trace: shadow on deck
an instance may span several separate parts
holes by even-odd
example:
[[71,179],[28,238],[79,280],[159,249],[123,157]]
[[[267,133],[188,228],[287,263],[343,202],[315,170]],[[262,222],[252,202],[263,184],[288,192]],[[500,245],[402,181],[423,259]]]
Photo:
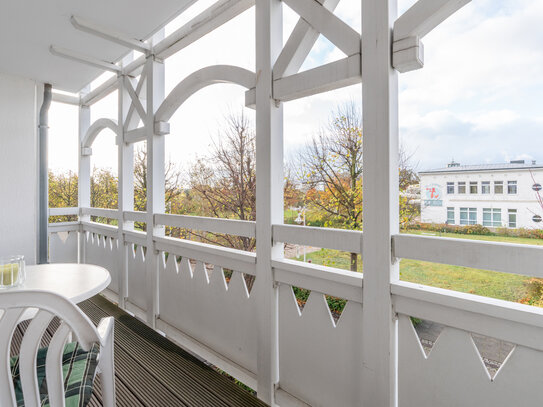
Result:
[[[171,342],[138,320],[128,314],[101,296],[96,296],[78,305],[96,325],[101,318],[111,315],[115,317],[115,348],[116,394],[117,406],[137,407],[142,406],[156,407],[185,406],[225,407],[264,406],[267,405],[237,385],[227,377],[220,374],[204,363]],[[93,396],[89,405],[93,407],[101,406],[101,388],[98,377]],[[25,328],[22,323],[21,331]]]

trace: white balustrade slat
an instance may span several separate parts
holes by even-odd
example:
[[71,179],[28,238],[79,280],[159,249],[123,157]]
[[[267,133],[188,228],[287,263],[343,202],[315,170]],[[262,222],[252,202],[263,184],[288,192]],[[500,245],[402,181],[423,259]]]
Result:
[[393,297],[394,310],[398,313],[432,321],[445,325],[476,333],[543,351],[543,309],[522,304],[431,287],[400,281],[392,285],[391,290]]
[[255,275],[255,271],[256,257],[255,253],[247,252],[235,249],[221,247],[203,243],[166,237],[162,238],[156,236],[154,239],[156,249],[162,251],[205,262],[242,272],[248,274]]
[[187,258],[183,258],[179,267],[174,255],[169,255],[165,265],[161,262],[159,268],[160,276],[159,280],[160,294],[159,298],[160,319],[215,351],[224,358],[231,361],[252,373],[256,373],[256,362],[255,299],[249,295],[242,273],[233,271],[229,284],[226,283],[222,267],[214,266],[213,270],[207,270],[203,262],[198,261],[192,266]]
[[543,353],[519,346],[514,349],[492,381],[470,333],[465,331],[446,326],[435,343],[427,359],[424,353],[416,333],[408,316],[400,315],[399,322],[399,348],[398,352],[399,384],[399,407],[422,406],[497,406],[536,405],[540,403],[543,380],[540,370],[543,359]]
[[108,270],[111,276],[111,281],[108,287],[110,290],[117,293],[119,280],[118,275],[120,267],[119,266],[119,261],[120,257],[118,243],[118,239],[102,236],[90,233],[85,238],[86,263],[93,264],[103,267]]
[[354,253],[361,253],[362,232],[358,231],[304,226],[288,225],[273,225],[273,238],[274,242],[279,242],[297,244],[339,250]]
[[228,219],[214,218],[182,215],[160,214],[155,214],[155,224],[164,225],[183,228],[218,233],[254,238],[256,231],[256,225],[254,221],[247,221]]
[[78,259],[78,231],[59,231],[58,233],[49,233],[49,263],[77,263]]
[[310,405],[319,406],[361,406],[360,376],[362,328],[362,305],[355,302],[348,302],[336,327],[324,296],[316,292],[311,293],[301,315],[292,288],[286,284],[279,287],[279,348],[280,388],[296,398]]
[[447,264],[473,268],[490,270],[543,278],[543,246],[471,240],[466,239],[444,238],[402,234],[393,236],[393,253],[395,257]]
[[129,244],[128,251],[128,271],[127,275],[128,283],[128,295],[127,297],[128,301],[145,311],[147,310],[147,300],[148,286],[146,282],[146,270],[145,257],[142,246],[137,246],[135,254],[132,246]]
[[280,283],[299,287],[320,292],[341,298],[362,303],[362,292],[363,278],[361,273],[355,273],[333,268],[290,260],[275,260],[271,262],[274,270],[275,280]]

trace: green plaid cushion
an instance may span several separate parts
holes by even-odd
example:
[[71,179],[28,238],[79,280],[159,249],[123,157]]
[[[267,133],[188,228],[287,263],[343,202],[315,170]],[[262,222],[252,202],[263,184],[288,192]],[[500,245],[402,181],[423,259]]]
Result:
[[[65,393],[66,407],[83,407],[87,405],[91,398],[99,351],[99,345],[95,343],[88,352],[84,351],[76,341],[65,345],[62,361]],[[47,348],[40,348],[37,354],[37,373],[39,390],[40,394],[41,406],[48,407],[49,401],[47,390],[45,361],[46,361]],[[19,356],[14,356],[10,361],[11,370],[17,402],[17,406],[24,406],[22,388],[19,370]]]

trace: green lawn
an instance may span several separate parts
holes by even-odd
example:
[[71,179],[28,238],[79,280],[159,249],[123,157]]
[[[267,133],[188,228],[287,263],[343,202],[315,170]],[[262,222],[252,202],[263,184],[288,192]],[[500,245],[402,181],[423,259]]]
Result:
[[[527,283],[531,277],[490,271],[407,259],[402,259],[400,265],[400,276],[401,280],[447,289],[517,302],[529,296]],[[307,260],[311,260],[313,263],[348,270],[350,269],[350,253],[327,249],[319,249],[321,250],[307,254]],[[484,240],[517,243],[542,245],[543,241],[539,239],[495,236],[482,236],[451,234],[436,234],[437,236],[479,240]],[[362,273],[363,265],[359,257],[358,266],[358,271]],[[428,235],[428,233],[417,232],[416,234]],[[303,260],[301,256],[295,260]]]

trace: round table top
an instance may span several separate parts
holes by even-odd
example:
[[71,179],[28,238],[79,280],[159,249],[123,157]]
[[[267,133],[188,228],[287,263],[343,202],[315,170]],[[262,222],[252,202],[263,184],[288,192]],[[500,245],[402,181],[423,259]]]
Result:
[[9,288],[9,291],[24,290],[44,290],[53,292],[63,295],[76,304],[90,298],[104,290],[109,284],[111,280],[109,272],[104,268],[99,266],[87,264],[54,264],[29,265],[25,267],[26,277],[26,281],[21,286]]

